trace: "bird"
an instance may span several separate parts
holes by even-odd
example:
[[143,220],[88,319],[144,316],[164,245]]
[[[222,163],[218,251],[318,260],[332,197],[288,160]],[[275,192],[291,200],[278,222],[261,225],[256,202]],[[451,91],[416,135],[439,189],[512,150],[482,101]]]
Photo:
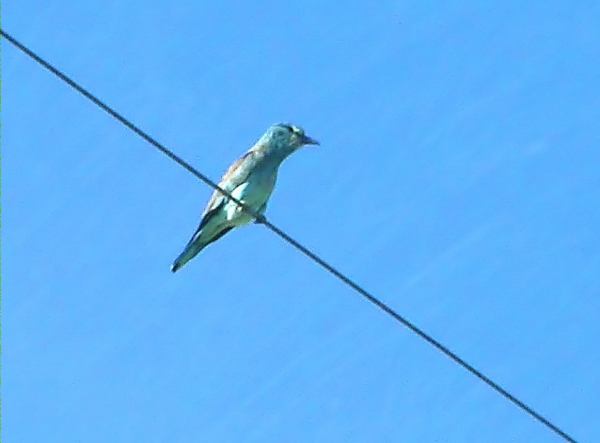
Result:
[[302,147],[308,145],[319,145],[318,141],[306,135],[301,127],[287,123],[278,123],[271,126],[246,153],[231,165],[223,176],[218,186],[246,206],[248,211],[217,189],[213,193],[202,215],[200,224],[183,250],[171,266],[171,272],[176,272],[207,246],[219,239],[234,228],[247,224],[253,220],[257,223],[264,223],[267,204],[275,185],[279,167],[287,157]]

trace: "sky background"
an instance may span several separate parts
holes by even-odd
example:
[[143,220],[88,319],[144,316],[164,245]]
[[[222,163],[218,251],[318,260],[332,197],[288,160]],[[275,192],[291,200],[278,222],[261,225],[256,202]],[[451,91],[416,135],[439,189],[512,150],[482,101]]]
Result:
[[[274,122],[287,121],[303,126],[322,146],[299,152],[283,164],[267,217],[580,441],[600,442],[600,4],[592,1],[474,1],[280,2],[54,1],[4,0],[2,26],[214,180]],[[211,190],[7,43],[2,42],[2,355],[3,437],[6,442],[468,442],[559,442],[557,436],[263,228],[255,225],[232,232],[173,275],[168,267],[193,233]]]

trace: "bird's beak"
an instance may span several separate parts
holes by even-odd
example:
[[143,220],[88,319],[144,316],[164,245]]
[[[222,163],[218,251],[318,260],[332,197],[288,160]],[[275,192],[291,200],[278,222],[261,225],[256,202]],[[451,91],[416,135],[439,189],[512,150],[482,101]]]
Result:
[[304,137],[303,135],[302,143],[305,145],[320,145],[320,143],[316,140],[310,137],[305,135]]

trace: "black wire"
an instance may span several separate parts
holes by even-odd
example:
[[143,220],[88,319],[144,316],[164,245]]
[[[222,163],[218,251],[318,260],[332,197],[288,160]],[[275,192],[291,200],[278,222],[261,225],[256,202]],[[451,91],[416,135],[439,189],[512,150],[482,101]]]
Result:
[[405,326],[506,398],[527,413],[569,442],[576,443],[575,439],[492,380],[456,354],[384,303],[365,289],[307,248],[262,216],[221,188],[214,182],[135,125],[103,102],[73,80],[36,54],[0,28],[0,34],[16,47],[52,73],[58,77],[159,150],[208,185],[232,200],[281,238],[311,259],[393,318]]

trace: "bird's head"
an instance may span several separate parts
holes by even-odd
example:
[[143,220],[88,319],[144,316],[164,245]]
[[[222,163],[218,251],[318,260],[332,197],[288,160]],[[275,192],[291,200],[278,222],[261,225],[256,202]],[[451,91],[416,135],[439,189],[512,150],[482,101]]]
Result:
[[303,129],[295,125],[284,123],[280,123],[271,126],[263,136],[263,143],[275,149],[282,150],[289,150],[291,152],[305,145],[318,145],[319,142],[306,135]]

